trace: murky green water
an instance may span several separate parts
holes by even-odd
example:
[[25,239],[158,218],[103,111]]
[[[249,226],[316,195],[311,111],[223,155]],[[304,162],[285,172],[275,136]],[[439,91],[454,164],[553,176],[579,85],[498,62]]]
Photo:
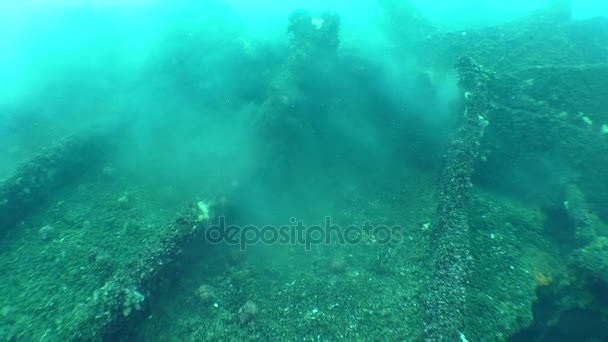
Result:
[[0,5],[0,263],[0,339],[10,341],[213,341],[236,340],[303,341],[608,341],[608,181],[608,20],[604,3],[560,0],[503,3],[381,0],[295,3],[266,1],[45,2],[29,1]]

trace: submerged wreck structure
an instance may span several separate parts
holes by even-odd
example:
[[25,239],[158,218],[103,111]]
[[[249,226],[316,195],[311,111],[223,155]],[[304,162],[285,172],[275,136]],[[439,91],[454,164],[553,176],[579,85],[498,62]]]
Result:
[[[608,138],[608,18],[573,20],[569,1],[556,0],[522,18],[497,26],[453,32],[440,30],[409,1],[381,0],[382,18],[398,51],[415,55],[422,69],[457,70],[461,101],[451,130],[441,142],[420,132],[418,118],[398,118],[378,86],[379,65],[340,48],[341,17],[337,13],[296,10],[288,18],[289,43],[279,65],[273,68],[254,116],[256,134],[261,140],[260,164],[250,181],[231,194],[230,201],[195,198],[168,207],[138,187],[133,176],[112,168],[113,155],[128,138],[114,128],[65,139],[27,162],[0,185],[0,221],[2,290],[0,296],[0,340],[36,340],[105,341],[118,340],[292,340],[539,341],[608,339],[606,311],[608,307]],[[287,197],[317,202],[319,195],[301,196],[314,187],[323,189],[355,179],[370,182],[359,186],[347,185],[330,207],[334,218],[345,226],[371,219],[384,224],[393,219],[407,228],[407,234],[394,244],[379,244],[374,236],[355,246],[323,246],[325,252],[273,254],[273,262],[288,261],[289,275],[277,271],[272,262],[248,263],[242,250],[221,251],[203,238],[207,228],[220,214],[249,224],[260,210],[246,208],[259,187],[273,186],[294,195],[270,197],[280,204]],[[366,153],[340,135],[343,122],[370,126],[395,145]],[[378,167],[372,155],[383,153],[400,161]],[[344,180],[340,172],[360,170],[360,177]],[[350,120],[356,109],[367,113],[366,120]],[[304,178],[301,169],[324,177]],[[247,59],[254,53],[248,41]]]
[[120,192],[128,188],[113,169],[106,165],[125,137],[121,127],[113,125],[62,139],[54,146],[42,149],[40,153],[24,163],[0,187],[3,200],[0,209],[3,244],[3,302],[2,317],[6,323],[0,330],[0,336],[6,340],[23,339],[89,341],[112,339],[149,307],[150,297],[158,293],[164,279],[174,271],[175,262],[185,246],[198,238],[218,206],[209,207],[201,214],[201,204],[192,203],[177,211],[174,221],[159,222],[152,234],[142,231],[143,224],[152,224],[151,214],[136,208],[145,200]]
[[[433,340],[506,340],[517,341],[532,337],[549,340],[582,333],[568,322],[573,315],[579,315],[579,323],[591,328],[595,322],[606,319],[599,308],[605,306],[607,249],[601,247],[608,231],[605,207],[607,191],[605,177],[608,160],[608,141],[604,127],[608,117],[604,108],[608,103],[606,76],[608,68],[605,57],[608,53],[608,22],[605,17],[579,21],[571,20],[571,1],[551,1],[548,5],[523,18],[498,26],[455,32],[431,31],[424,39],[405,43],[429,65],[444,66],[466,56],[474,58],[483,68],[475,82],[461,84],[465,99],[465,116],[461,131],[476,118],[468,118],[470,99],[483,94],[474,108],[488,125],[478,140],[480,156],[471,166],[469,154],[463,153],[459,156],[468,162],[473,182],[480,188],[496,192],[539,207],[542,218],[537,227],[521,225],[526,219],[511,217],[495,227],[491,233],[486,230],[492,215],[482,203],[490,200],[476,190],[471,204],[445,211],[440,203],[434,228],[435,271],[431,271],[426,340]],[[473,227],[470,231],[464,223],[439,224],[444,216],[453,220],[465,214]],[[502,246],[490,246],[498,236],[513,238]],[[442,190],[439,203],[453,201],[453,194]],[[605,333],[592,328],[588,338],[606,338]],[[525,255],[534,243],[543,257]],[[451,283],[445,284],[444,269],[452,270]],[[517,275],[518,269],[529,269],[528,280]],[[447,153],[446,170],[450,169],[452,153]],[[453,144],[462,143],[459,130],[455,135]],[[514,262],[511,248],[520,249]],[[490,240],[479,239],[476,234],[487,234]],[[470,254],[463,252],[466,245],[473,250]],[[461,81],[467,77],[459,67]],[[522,237],[537,235],[526,242]],[[450,233],[450,229],[458,230],[458,234]],[[493,267],[486,258],[493,258]],[[457,191],[463,197],[467,191]]]

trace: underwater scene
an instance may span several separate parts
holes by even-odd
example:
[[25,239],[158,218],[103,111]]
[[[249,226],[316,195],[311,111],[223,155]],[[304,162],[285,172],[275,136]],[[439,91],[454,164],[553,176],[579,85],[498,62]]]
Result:
[[599,0],[457,1],[435,0],[272,1],[218,0],[25,0],[0,2],[0,331],[0,341],[419,341],[608,342],[608,3]]

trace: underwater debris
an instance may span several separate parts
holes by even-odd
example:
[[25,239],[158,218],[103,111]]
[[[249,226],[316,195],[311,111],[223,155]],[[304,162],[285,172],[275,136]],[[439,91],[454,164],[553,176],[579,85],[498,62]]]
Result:
[[[498,72],[511,73],[524,69],[540,67],[565,68],[591,67],[604,64],[608,48],[606,44],[600,43],[595,38],[606,40],[605,19],[593,21],[576,21],[570,20],[572,8],[569,0],[557,0],[519,19],[500,25],[469,29],[464,36],[461,30],[447,32],[438,31],[429,36],[421,35],[411,37],[412,51],[419,55],[421,61],[425,64],[438,66],[452,64],[461,56],[466,55],[470,56],[483,66]],[[548,85],[563,90],[568,88],[563,79]],[[585,32],[586,39],[573,38],[572,33],[578,31]],[[536,79],[532,87],[538,88],[547,84]],[[535,77],[531,75],[517,81],[521,87],[521,81]],[[548,96],[554,95],[550,90],[545,89],[544,94]],[[599,78],[593,77],[589,79],[595,83]],[[576,101],[578,97],[572,96],[570,101]]]
[[570,184],[565,187],[565,195],[564,208],[566,211],[574,226],[575,231],[574,236],[576,243],[583,245],[587,244],[594,240],[597,236],[597,228],[599,224],[599,220],[590,210],[585,196],[580,187],[574,184]]
[[255,319],[259,311],[258,307],[257,306],[253,301],[249,300],[239,309],[238,313],[241,324],[245,324]]
[[466,303],[467,281],[471,260],[469,245],[469,226],[466,205],[469,200],[473,167],[479,154],[479,140],[486,125],[484,118],[488,109],[487,74],[469,57],[461,57],[457,63],[460,85],[469,95],[465,97],[464,121],[457,131],[447,153],[446,162],[440,185],[440,200],[432,227],[432,256],[433,270],[428,287],[429,291],[426,302],[425,339],[432,341],[446,340],[455,341],[463,338],[459,332],[463,330]]
[[121,130],[116,127],[105,127],[102,129],[83,132],[81,134],[65,137],[53,146],[45,148],[36,156],[22,164],[16,171],[13,176],[9,178],[0,185],[0,220],[3,224],[1,234],[7,229],[11,228],[18,221],[46,199],[53,191],[69,183],[77,181],[79,177],[92,167],[102,162],[115,148],[120,137]]
[[124,290],[125,298],[123,305],[122,313],[124,317],[128,317],[131,313],[133,309],[138,311],[142,310],[142,304],[145,300],[145,296],[139,292],[138,293],[137,289],[130,288]]
[[87,306],[72,329],[62,334],[71,340],[102,340],[122,329],[129,329],[136,317],[141,319],[140,315],[134,315],[133,311],[145,310],[143,305],[146,298],[153,298],[157,295],[163,279],[171,271],[175,261],[183,252],[183,247],[201,235],[204,230],[203,225],[198,219],[200,212],[197,203],[191,203],[182,209],[178,214],[174,222],[168,225],[157,243],[151,248],[144,251],[135,267],[123,269],[115,273],[100,289],[96,290],[94,296],[95,300]]
[[210,216],[210,211],[209,206],[206,202],[202,201],[197,202],[197,207],[199,211],[199,216],[198,214],[197,219],[200,223],[201,222],[209,220]]
[[585,272],[585,275],[593,279],[597,279],[601,280],[608,285],[608,237],[599,237],[585,247],[580,249],[574,253],[572,262],[574,266]]

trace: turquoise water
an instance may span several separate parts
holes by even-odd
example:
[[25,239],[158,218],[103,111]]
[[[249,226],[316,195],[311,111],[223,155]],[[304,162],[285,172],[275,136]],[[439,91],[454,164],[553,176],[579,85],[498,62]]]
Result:
[[0,278],[0,340],[15,341],[221,341],[225,340],[310,341],[608,341],[608,181],[608,6],[602,1],[407,1],[403,0],[319,1],[138,1],[32,0],[0,4]]

